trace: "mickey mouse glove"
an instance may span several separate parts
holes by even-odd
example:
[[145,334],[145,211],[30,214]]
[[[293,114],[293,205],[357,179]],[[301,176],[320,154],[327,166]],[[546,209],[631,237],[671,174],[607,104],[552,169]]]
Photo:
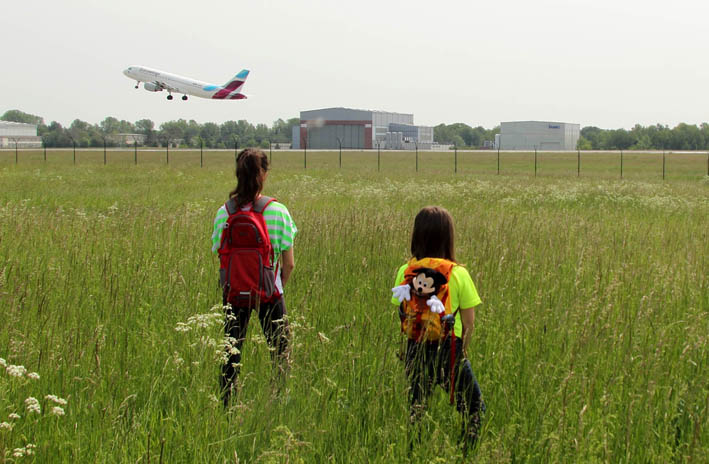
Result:
[[393,293],[393,297],[398,299],[400,303],[404,300],[409,301],[411,300],[410,290],[411,288],[408,284],[404,284],[391,289]]
[[441,314],[441,313],[445,312],[445,307],[441,301],[434,295],[435,296],[433,296],[427,300],[427,304],[430,308],[431,311],[437,314]]

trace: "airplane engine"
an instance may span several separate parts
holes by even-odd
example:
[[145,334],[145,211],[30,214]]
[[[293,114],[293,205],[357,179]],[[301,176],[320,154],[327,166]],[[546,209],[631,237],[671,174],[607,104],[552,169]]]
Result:
[[155,92],[162,91],[162,88],[155,84],[153,83],[147,82],[145,83],[144,84],[144,88],[146,91]]

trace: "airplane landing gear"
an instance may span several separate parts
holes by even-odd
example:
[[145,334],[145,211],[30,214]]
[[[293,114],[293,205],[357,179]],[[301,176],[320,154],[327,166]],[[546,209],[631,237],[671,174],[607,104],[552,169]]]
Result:
[[186,101],[188,99],[187,95],[184,95],[181,97],[183,101]]
[[170,93],[167,97],[167,100],[172,100],[173,98],[173,97]]
[[135,89],[138,89],[139,87],[139,81],[137,81],[135,87]]

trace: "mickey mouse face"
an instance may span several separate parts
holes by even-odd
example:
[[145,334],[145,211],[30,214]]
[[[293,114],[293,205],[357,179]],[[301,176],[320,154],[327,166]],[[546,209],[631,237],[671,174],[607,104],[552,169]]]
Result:
[[427,277],[425,273],[420,273],[413,279],[412,283],[413,287],[417,294],[422,295],[426,295],[434,293],[436,288],[434,279],[431,277]]

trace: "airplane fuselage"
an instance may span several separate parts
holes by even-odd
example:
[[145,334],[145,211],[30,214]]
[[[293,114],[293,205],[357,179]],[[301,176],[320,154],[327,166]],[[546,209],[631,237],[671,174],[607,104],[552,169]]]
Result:
[[[242,70],[238,75],[223,86],[204,82],[187,77],[177,75],[141,66],[131,66],[123,71],[126,76],[138,82],[142,82],[145,90],[155,92],[166,90],[169,94],[176,93],[210,99],[244,99],[248,97],[240,92],[248,74],[248,70]],[[171,99],[171,95],[167,98]]]

